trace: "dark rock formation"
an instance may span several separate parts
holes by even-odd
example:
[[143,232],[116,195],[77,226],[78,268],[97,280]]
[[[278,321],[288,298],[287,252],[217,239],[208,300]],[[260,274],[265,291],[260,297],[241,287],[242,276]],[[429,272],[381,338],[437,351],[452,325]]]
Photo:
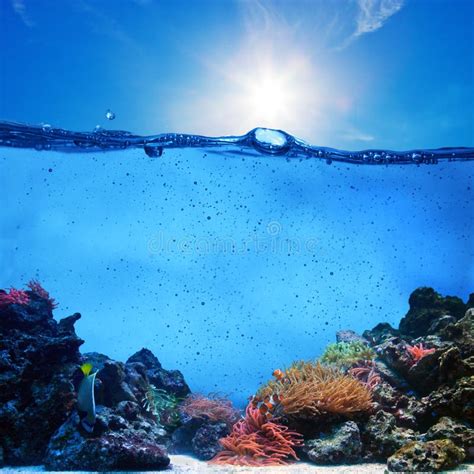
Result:
[[424,398],[423,402],[428,404],[438,415],[449,416],[470,422],[474,422],[474,376],[460,378],[452,387],[444,385]]
[[374,345],[378,345],[382,343],[385,339],[399,336],[399,331],[393,328],[390,324],[386,323],[379,323],[371,330],[367,330],[363,332],[363,337],[367,340]]
[[458,447],[462,447],[465,451],[468,459],[474,459],[474,430],[465,423],[459,421],[448,417],[442,417],[438,422],[429,429],[425,436],[426,440],[448,439],[454,442]]
[[430,472],[435,472],[456,467],[465,459],[465,453],[463,449],[456,446],[451,440],[445,439],[440,440],[424,442],[415,441],[407,444],[387,459],[387,466],[390,471],[397,472],[415,471]]
[[[72,469],[83,470],[156,470],[165,468],[170,462],[165,450],[169,443],[171,434],[162,427],[161,413],[156,413],[145,402],[150,394],[150,382],[145,365],[137,361],[133,361],[125,363],[114,361],[101,354],[92,353],[83,359],[96,364],[98,369],[95,391],[98,415],[93,434],[86,434],[80,427],[78,413],[73,413],[51,438],[45,460],[46,467],[51,470],[68,470]],[[141,350],[164,371],[155,356],[147,349]],[[180,373],[174,386],[185,383]]]
[[[440,335],[443,339],[454,343],[459,350],[462,358],[468,358],[474,355],[474,308],[469,308],[462,319],[455,323],[447,326],[441,331]],[[472,301],[474,301],[474,294],[471,294]]]
[[222,450],[219,439],[227,436],[230,432],[230,426],[223,422],[216,422],[201,418],[189,418],[184,421],[182,425],[174,431],[172,435],[171,448],[172,452],[176,452],[193,454],[200,459],[205,460],[209,460]]
[[[449,296],[443,297],[431,288],[424,287],[416,290],[409,296],[409,310],[405,317],[400,321],[399,330],[404,335],[414,337],[424,336],[428,334],[433,334],[442,329],[448,324],[460,319],[465,314],[467,307],[460,298]],[[452,318],[445,318],[449,316]]]
[[397,426],[414,429],[423,429],[429,427],[433,421],[433,416],[429,405],[418,399],[414,396],[404,392],[384,382],[376,386],[373,392],[373,398],[379,408],[395,417]]
[[80,362],[79,347],[83,342],[74,332],[74,323],[81,317],[77,313],[58,322],[53,319],[50,302],[32,292],[27,292],[30,301],[27,305],[13,304],[0,306],[0,443],[4,453],[4,463],[13,465],[41,463],[50,437],[69,415],[75,404],[75,390],[72,382],[73,374]]
[[303,450],[311,461],[318,464],[327,464],[355,462],[360,460],[362,450],[362,446],[359,429],[356,423],[352,421],[348,421],[334,427],[329,433],[320,435],[319,439],[314,439],[305,441]]
[[200,460],[211,460],[216,454],[222,450],[222,447],[218,441],[229,434],[229,428],[227,424],[223,422],[214,422],[212,423],[204,423],[196,432],[191,443],[192,447],[192,451]]
[[[0,310],[0,464],[15,465],[39,464],[44,461],[49,469],[60,470],[163,469],[170,463],[164,448],[170,439],[170,433],[164,430],[160,422],[160,413],[152,412],[144,402],[151,388],[148,373],[152,378],[153,383],[173,394],[186,394],[190,391],[179,371],[165,371],[153,354],[145,349],[132,356],[132,362],[126,364],[112,360],[103,354],[93,353],[80,355],[79,346],[84,342],[75,335],[74,324],[81,316],[77,313],[58,322],[54,320],[51,310],[54,306],[46,293],[44,297],[32,291],[21,292],[17,302],[5,299],[6,293],[0,291],[3,296]],[[92,434],[85,433],[80,425],[79,415],[75,412],[77,387],[83,377],[80,366],[84,361],[91,362],[97,372],[95,394],[98,415]]]
[[181,372],[177,370],[167,370],[163,369],[160,363],[153,353],[147,349],[143,348],[132,356],[127,361],[127,365],[138,363],[142,364],[145,368],[149,382],[159,389],[162,389],[178,397],[184,397],[190,393],[190,389],[186,383]]
[[366,458],[382,461],[384,461],[397,450],[407,443],[418,439],[418,434],[411,429],[398,427],[396,424],[396,417],[384,411],[380,411],[370,417],[368,421],[362,429],[362,438],[365,450],[367,454]]
[[[93,435],[88,435],[78,428],[79,420],[77,413],[73,413],[70,417],[53,436],[50,441],[45,459],[45,467],[50,470],[87,470],[96,471],[119,470],[154,470],[166,468],[170,463],[164,447],[159,442],[163,437],[163,433],[154,422],[139,418],[140,408],[127,401],[130,405],[128,411],[125,405],[114,412],[111,408],[99,407],[96,425]],[[128,420],[116,412],[128,416]]]

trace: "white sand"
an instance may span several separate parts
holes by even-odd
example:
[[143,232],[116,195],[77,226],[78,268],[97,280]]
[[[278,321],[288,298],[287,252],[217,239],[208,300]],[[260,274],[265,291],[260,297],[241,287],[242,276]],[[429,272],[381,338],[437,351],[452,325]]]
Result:
[[[383,474],[386,470],[386,464],[372,463],[352,465],[326,466],[317,466],[313,464],[299,462],[288,466],[280,467],[268,467],[260,468],[238,467],[231,466],[227,467],[212,465],[189,456],[185,455],[170,455],[171,467],[164,471],[150,471],[158,473],[197,474],[203,473],[216,474],[224,474],[235,473],[242,474],[246,473],[261,474],[320,474]],[[5,467],[0,469],[0,473],[4,474],[15,473],[40,472],[50,472],[44,470],[42,466],[30,466],[13,468]],[[474,473],[474,464],[463,464],[452,472],[457,472]],[[91,474],[84,471],[75,471],[76,474]]]
[[275,474],[297,474],[301,473],[348,474],[354,473],[375,474],[383,473],[386,468],[385,464],[368,464],[335,466],[317,466],[313,464],[299,462],[287,466],[277,467],[265,467],[261,468],[249,467],[220,466],[202,462],[190,456],[176,455],[171,455],[172,471],[179,474],[184,473],[208,473],[212,474],[237,473],[241,474],[246,473]]

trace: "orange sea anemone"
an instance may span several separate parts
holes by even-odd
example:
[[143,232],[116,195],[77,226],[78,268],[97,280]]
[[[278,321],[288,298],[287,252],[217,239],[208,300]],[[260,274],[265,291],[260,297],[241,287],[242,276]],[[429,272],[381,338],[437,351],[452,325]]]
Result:
[[259,412],[258,408],[249,403],[246,409],[246,416],[233,425],[231,434],[219,440],[224,450],[216,455],[210,462],[216,464],[225,464],[247,466],[275,466],[288,464],[289,458],[299,460],[294,449],[303,444],[302,436],[298,433],[290,430],[286,426],[269,420]]
[[285,414],[297,417],[313,418],[325,414],[332,414],[349,416],[357,413],[370,411],[372,407],[371,391],[362,383],[350,375],[346,375],[336,369],[311,362],[296,362],[284,372],[284,377],[280,380],[273,380],[269,382],[258,391],[257,395],[262,398],[275,393],[279,395],[282,408]]

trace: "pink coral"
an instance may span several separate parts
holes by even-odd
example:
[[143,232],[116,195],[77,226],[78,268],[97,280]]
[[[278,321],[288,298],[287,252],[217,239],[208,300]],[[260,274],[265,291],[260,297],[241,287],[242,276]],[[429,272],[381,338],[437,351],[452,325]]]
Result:
[[13,304],[23,305],[27,305],[30,300],[28,295],[25,291],[16,289],[11,287],[8,293],[4,292],[0,294],[0,306],[5,306]]
[[219,440],[224,450],[216,455],[210,463],[250,466],[267,466],[286,465],[290,457],[298,461],[295,448],[301,446],[303,442],[299,433],[291,431],[284,425],[268,420],[266,416],[260,413],[259,409],[250,403],[247,407],[245,417],[234,424],[231,434]]
[[38,280],[31,280],[27,285],[31,291],[32,292],[41,298],[45,299],[48,303],[49,306],[51,310],[56,308],[58,305],[56,301],[52,298],[50,296],[49,292],[45,290],[39,282]]

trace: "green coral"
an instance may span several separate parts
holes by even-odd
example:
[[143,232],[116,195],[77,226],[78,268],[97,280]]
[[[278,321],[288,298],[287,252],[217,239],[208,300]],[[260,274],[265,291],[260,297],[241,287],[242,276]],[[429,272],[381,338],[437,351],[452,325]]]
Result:
[[143,408],[157,419],[157,421],[161,428],[170,429],[177,427],[179,425],[180,421],[179,413],[177,408],[182,400],[174,395],[169,393],[162,389],[158,389],[154,385],[149,384],[142,400],[142,404]]
[[329,344],[320,359],[323,364],[332,365],[342,369],[346,369],[363,361],[370,361],[376,356],[373,350],[361,341],[354,341],[352,342],[341,342]]

